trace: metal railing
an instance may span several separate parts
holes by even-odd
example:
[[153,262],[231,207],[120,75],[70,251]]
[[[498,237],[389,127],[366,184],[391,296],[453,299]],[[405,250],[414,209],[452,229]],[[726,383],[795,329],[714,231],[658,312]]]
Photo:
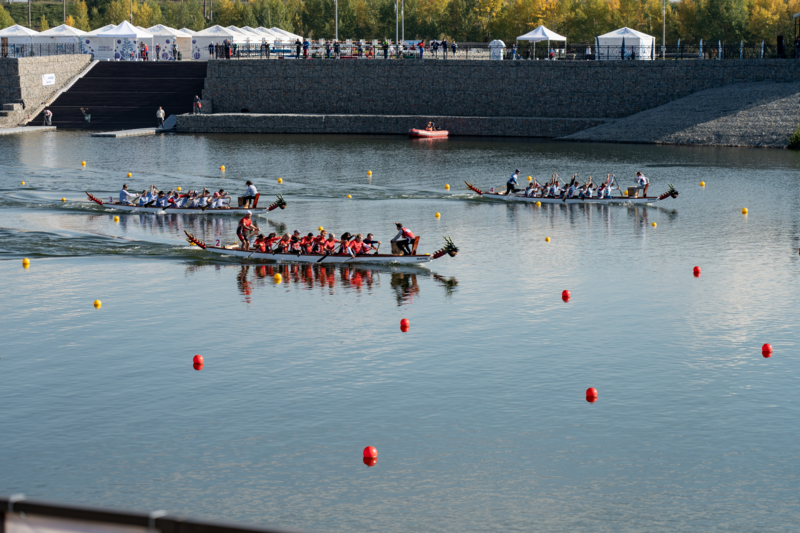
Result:
[[[659,45],[651,46],[597,46],[593,44],[572,44],[565,46],[547,48],[546,44],[538,44],[534,47],[526,44],[516,48],[516,59],[545,60],[549,59],[564,60],[690,60],[775,59],[779,58],[790,59],[800,58],[800,48],[788,47],[781,49],[776,44],[747,44],[742,42],[733,44],[715,42],[713,43],[674,44],[663,47]],[[504,59],[514,59],[514,48],[507,48]]]
[[83,52],[81,43],[48,43],[44,44],[32,43],[25,44],[9,44],[0,46],[0,57],[7,58],[16,58],[76,54],[81,54]]

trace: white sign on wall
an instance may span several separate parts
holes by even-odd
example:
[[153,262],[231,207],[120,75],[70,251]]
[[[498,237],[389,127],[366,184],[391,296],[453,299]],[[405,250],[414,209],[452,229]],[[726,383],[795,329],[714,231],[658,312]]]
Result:
[[54,72],[50,74],[43,74],[42,77],[42,82],[43,86],[54,85],[55,85],[56,81]]

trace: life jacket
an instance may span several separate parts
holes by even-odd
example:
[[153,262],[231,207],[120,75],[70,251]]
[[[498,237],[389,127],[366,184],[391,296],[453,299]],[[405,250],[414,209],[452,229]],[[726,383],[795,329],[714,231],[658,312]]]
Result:
[[267,249],[271,249],[274,244],[281,239],[278,237],[273,237],[268,239],[264,241],[266,245]]
[[410,240],[414,240],[415,239],[415,235],[407,228],[403,227],[401,230],[406,238]]
[[326,251],[334,251],[336,247],[336,241],[334,240],[326,240],[324,244],[323,249]]
[[362,252],[364,244],[363,242],[352,241],[350,244],[350,249],[356,254],[358,254]]

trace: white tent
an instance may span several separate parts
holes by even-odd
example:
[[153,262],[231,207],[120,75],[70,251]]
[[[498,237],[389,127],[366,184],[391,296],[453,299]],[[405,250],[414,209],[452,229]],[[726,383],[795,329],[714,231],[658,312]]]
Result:
[[263,34],[267,37],[269,41],[282,41],[286,39],[286,36],[275,32],[266,28],[259,26],[256,30]]
[[281,29],[276,27],[268,29],[272,32],[284,37],[284,41],[287,40],[294,41],[298,39],[303,41],[303,37],[298,35]]
[[40,34],[21,25],[14,25],[7,28],[0,30],[0,45],[2,48],[2,54],[11,57],[16,57],[25,56],[36,53],[31,48],[31,44],[40,44],[37,38]]
[[194,35],[196,32],[185,27],[178,30],[189,35]]
[[246,44],[246,37],[242,34],[236,31],[231,30],[218,25],[216,25],[195,33],[192,37],[192,58],[195,59],[209,58],[209,45],[222,44],[225,40],[229,40],[234,43],[241,45]]
[[[53,50],[57,49],[59,53],[64,53],[68,52],[79,53],[83,53],[82,42],[82,37],[88,34],[83,31],[65,24],[43,31],[33,38],[33,43],[52,45]],[[51,49],[50,53],[54,53]]]
[[88,33],[84,38],[84,52],[95,54],[95,59],[104,60],[140,60],[140,45],[144,42],[151,50],[153,46],[153,35],[148,31],[134,27],[126,20],[116,26],[110,25]]
[[98,28],[87,33],[91,36],[99,35],[99,34],[109,30],[116,27],[114,24],[110,24],[99,28]]
[[94,58],[100,60],[110,60],[114,59],[114,38],[109,36],[105,36],[104,33],[115,28],[115,25],[110,24],[89,32],[83,37],[83,47],[84,53],[94,54]]
[[624,27],[612,32],[596,37],[596,52],[595,57],[599,60],[617,60],[626,59],[649,60],[654,59],[655,49],[655,37]]
[[534,57],[535,58],[535,42],[548,41],[547,50],[550,51],[550,41],[563,41],[565,53],[566,53],[566,47],[567,41],[566,37],[560,35],[547,28],[543,25],[540,26],[524,35],[517,37],[516,41],[528,41],[533,43]]
[[176,59],[173,52],[173,47],[176,47],[178,52],[184,57],[188,58],[191,53],[192,43],[192,36],[181,31],[161,24],[159,24],[146,29],[153,35],[154,49],[158,44],[160,47],[160,55],[159,60],[166,60],[168,61]]

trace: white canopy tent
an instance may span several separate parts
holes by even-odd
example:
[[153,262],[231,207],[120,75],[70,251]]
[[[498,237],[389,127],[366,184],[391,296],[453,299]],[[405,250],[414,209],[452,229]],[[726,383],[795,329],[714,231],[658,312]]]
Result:
[[290,40],[292,42],[298,39],[303,41],[303,37],[281,29],[276,27],[268,29],[273,33],[277,34],[285,38],[281,39],[284,41]]
[[104,60],[140,60],[140,44],[144,42],[151,50],[153,46],[153,35],[145,30],[137,28],[126,20],[116,26],[111,25],[88,33],[84,38],[84,48],[87,53],[94,53],[95,59]]
[[160,54],[159,60],[171,61],[176,59],[173,48],[175,47],[182,57],[190,57],[192,46],[192,36],[181,31],[161,24],[159,24],[146,29],[153,35],[154,45],[152,46],[160,45],[159,55]]
[[114,38],[103,34],[117,26],[110,24],[89,32],[83,38],[83,47],[84,53],[94,54],[94,58],[98,60],[114,60]]
[[560,35],[547,28],[543,25],[540,26],[524,35],[517,37],[516,41],[528,41],[533,43],[534,57],[535,58],[535,42],[548,41],[547,50],[550,51],[550,41],[563,41],[565,53],[566,53],[566,47],[567,41],[566,37]]
[[191,36],[192,34],[193,36],[196,32],[185,27],[178,30],[180,31]]
[[40,33],[20,25],[14,25],[1,30],[0,31],[0,39],[2,39],[4,44],[10,45],[23,44],[28,44],[32,43],[34,38],[40,35]]
[[64,53],[68,52],[77,53],[83,53],[83,37],[88,34],[83,31],[73,27],[64,24],[44,31],[37,36],[33,38],[33,43],[51,45],[53,49],[57,49],[59,53]]
[[275,32],[269,29],[259,26],[256,30],[265,35],[271,41],[280,41],[285,40],[286,36]]
[[209,45],[222,44],[225,40],[229,40],[233,43],[241,45],[247,44],[246,37],[241,33],[216,25],[195,33],[192,37],[192,50],[191,54],[193,59],[209,58]]
[[620,60],[624,59],[653,60],[655,52],[655,37],[637,31],[626,27],[624,27],[612,32],[596,37],[596,52],[595,56],[597,60]]

